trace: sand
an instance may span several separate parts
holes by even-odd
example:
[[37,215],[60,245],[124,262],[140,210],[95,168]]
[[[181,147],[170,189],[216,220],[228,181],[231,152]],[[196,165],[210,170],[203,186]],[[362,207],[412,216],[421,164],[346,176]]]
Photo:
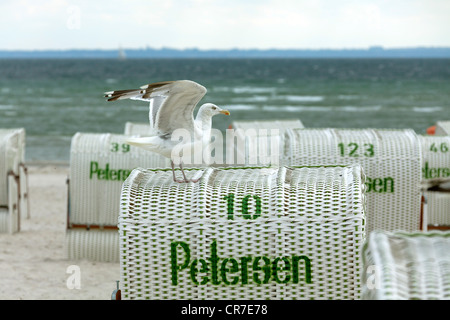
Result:
[[[30,210],[30,218],[21,218],[21,230],[14,234],[0,233],[0,299],[16,300],[20,299],[31,300],[39,300],[56,299],[60,300],[85,299],[109,300],[113,291],[116,287],[116,282],[120,277],[119,263],[94,262],[85,260],[69,260],[65,258],[64,245],[67,211],[67,179],[69,171],[69,166],[44,164],[42,165],[28,165]],[[74,271],[69,268],[74,265],[79,267],[80,289],[72,288]]]

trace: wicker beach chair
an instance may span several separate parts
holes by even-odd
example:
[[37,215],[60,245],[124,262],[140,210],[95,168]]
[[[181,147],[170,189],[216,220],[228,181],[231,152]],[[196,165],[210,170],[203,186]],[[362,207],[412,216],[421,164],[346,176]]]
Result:
[[25,129],[21,128],[15,128],[13,129],[0,129],[0,232],[14,233],[20,231],[20,218],[29,218],[28,178],[25,163]]
[[151,128],[148,122],[146,123],[126,122],[125,125],[124,134],[127,135],[136,135],[145,136],[149,134],[151,130]]
[[435,135],[444,135],[442,136],[450,135],[450,121],[437,121],[436,124]]
[[366,175],[367,209],[367,233],[376,229],[387,230],[399,230],[414,231],[420,229],[421,203],[421,190],[420,186],[421,174],[421,147],[417,136],[413,130],[353,129],[287,129],[285,139],[287,152],[281,162],[285,165],[346,165],[356,163],[361,164]]
[[[426,136],[420,135],[419,138],[421,143],[423,156],[422,175],[423,182],[450,178],[450,136]],[[425,193],[427,206],[427,215],[426,220],[429,228],[444,227],[450,227],[450,192],[442,192],[430,191]]]
[[[227,154],[232,154],[234,161],[232,161],[234,165],[256,166],[259,165],[269,165],[275,161],[275,165],[279,165],[278,161],[286,151],[282,149],[285,145],[283,140],[286,129],[304,128],[303,123],[298,119],[294,120],[267,120],[245,121],[233,121],[229,129],[235,130],[236,143],[227,143]],[[261,160],[268,155],[277,158],[277,161]],[[271,138],[276,138],[275,144],[279,147],[272,151],[271,145],[273,141]],[[259,147],[266,144],[268,150],[263,150]]]
[[426,300],[431,300],[435,299],[444,300],[450,299],[450,232],[444,232],[435,230],[428,232],[407,233],[401,232],[387,232],[375,231],[371,233],[363,249],[364,271],[362,277],[363,288],[362,293],[362,299],[389,300],[411,300],[415,299]]
[[120,286],[122,299],[337,299],[356,299],[360,297],[362,264],[360,253],[365,237],[364,176],[359,165],[345,167],[261,168],[224,168],[186,169],[188,176],[202,175],[199,183],[173,184],[171,170],[134,169],[123,185],[119,221],[120,247]]
[[124,142],[127,136],[116,134],[102,133],[78,133],[73,136],[71,144],[68,216],[65,251],[68,258],[73,259],[83,258],[101,261],[119,261],[117,224],[119,212],[119,201],[122,184],[133,169],[139,166],[146,166],[150,168],[168,168],[168,160],[162,157],[139,148],[130,146]]

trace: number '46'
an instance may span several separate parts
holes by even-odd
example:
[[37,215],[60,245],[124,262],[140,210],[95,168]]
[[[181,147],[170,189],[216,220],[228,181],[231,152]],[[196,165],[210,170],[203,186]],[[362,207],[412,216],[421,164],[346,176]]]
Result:
[[439,144],[439,146],[436,145],[436,143],[432,143],[430,147],[430,151],[433,152],[438,152],[445,153],[449,151],[449,147],[448,147],[447,143],[443,142],[444,143]]

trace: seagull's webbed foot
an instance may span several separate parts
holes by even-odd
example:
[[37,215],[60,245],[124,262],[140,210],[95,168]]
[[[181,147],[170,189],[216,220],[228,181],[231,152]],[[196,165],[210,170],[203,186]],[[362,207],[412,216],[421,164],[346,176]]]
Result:
[[193,182],[197,182],[198,180],[197,181],[193,181],[188,179],[187,178],[185,174],[181,162],[180,164],[180,168],[183,175],[184,180],[177,179],[175,173],[174,164],[172,160],[171,162],[173,177],[173,181],[179,183],[188,183],[192,181]]

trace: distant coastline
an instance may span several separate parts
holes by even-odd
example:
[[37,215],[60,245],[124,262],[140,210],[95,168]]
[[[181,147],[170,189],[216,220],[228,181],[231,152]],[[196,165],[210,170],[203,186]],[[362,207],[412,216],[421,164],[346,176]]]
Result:
[[176,49],[168,48],[156,49],[147,47],[140,49],[94,50],[84,49],[62,50],[0,50],[0,59],[36,59],[40,58],[97,59],[119,59],[119,52],[123,55],[125,54],[127,59],[159,58],[450,58],[450,47],[427,47],[405,48],[384,48],[380,46],[374,46],[366,49],[266,49],[268,50],[250,49],[213,50],[187,49]]

